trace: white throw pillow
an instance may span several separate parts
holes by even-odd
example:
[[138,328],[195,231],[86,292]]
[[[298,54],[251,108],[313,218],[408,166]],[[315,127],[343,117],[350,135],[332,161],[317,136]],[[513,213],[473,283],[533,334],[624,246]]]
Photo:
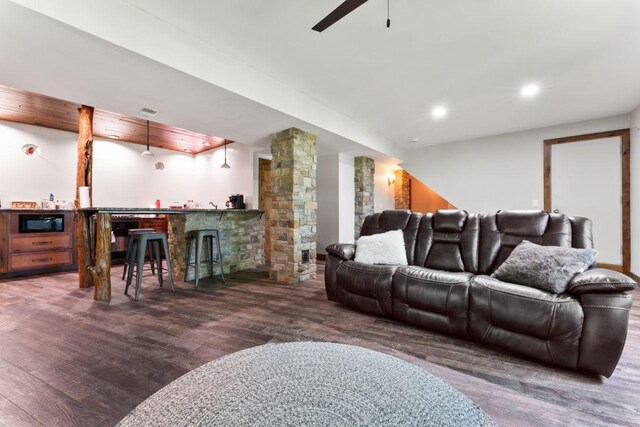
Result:
[[408,265],[407,260],[404,239],[402,230],[392,230],[384,233],[360,237],[356,242],[356,246],[355,261],[368,264],[381,264]]

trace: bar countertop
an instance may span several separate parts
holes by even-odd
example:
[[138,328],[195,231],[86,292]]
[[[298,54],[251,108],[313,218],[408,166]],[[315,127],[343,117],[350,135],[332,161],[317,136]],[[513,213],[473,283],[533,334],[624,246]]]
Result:
[[227,212],[240,213],[244,212],[249,213],[256,213],[260,214],[264,213],[264,210],[252,209],[185,209],[155,208],[130,208],[108,207],[94,207],[90,208],[84,208],[78,209],[78,211],[90,213],[130,214],[186,214],[209,213],[219,214]]
[[92,213],[98,212],[102,213],[125,214],[163,214],[214,213],[219,214],[225,212],[237,212],[260,213],[264,213],[264,210],[252,209],[195,209],[145,208],[133,208],[111,207],[94,207],[90,208],[83,208],[75,210],[71,209],[22,209],[0,208],[0,212],[29,213],[59,213],[76,212],[76,211]]
[[4,212],[25,213],[61,213],[74,212],[74,210],[70,209],[22,209],[4,208],[0,208],[0,212]]

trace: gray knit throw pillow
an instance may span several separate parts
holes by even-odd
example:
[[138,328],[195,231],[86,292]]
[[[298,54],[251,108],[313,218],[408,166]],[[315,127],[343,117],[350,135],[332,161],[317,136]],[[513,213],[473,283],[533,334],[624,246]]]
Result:
[[594,263],[598,252],[593,249],[580,249],[551,246],[541,246],[524,240],[515,248],[507,259],[491,276],[502,281],[533,287],[557,294],[565,292],[571,279],[575,276],[585,271]]

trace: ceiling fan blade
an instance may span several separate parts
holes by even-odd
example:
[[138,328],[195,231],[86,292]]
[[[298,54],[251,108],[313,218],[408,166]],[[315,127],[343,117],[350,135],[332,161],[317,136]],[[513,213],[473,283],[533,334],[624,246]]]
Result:
[[367,2],[367,0],[346,0],[328,15],[313,27],[311,28],[317,32],[321,32],[335,23],[344,17],[363,4]]

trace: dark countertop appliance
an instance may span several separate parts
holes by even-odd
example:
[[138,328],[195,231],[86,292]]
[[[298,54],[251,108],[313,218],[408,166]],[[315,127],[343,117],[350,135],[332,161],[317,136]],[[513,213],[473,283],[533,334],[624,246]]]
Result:
[[228,201],[225,204],[226,207],[230,209],[245,209],[244,196],[240,194],[236,194],[230,196]]

